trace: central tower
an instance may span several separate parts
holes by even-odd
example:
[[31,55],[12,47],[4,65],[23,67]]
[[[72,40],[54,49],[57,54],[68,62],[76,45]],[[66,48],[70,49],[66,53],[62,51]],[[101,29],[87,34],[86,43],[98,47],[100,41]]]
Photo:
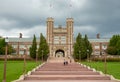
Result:
[[69,57],[73,55],[73,22],[74,24],[73,18],[67,18],[66,21],[66,27],[59,26],[57,27],[58,28],[54,27],[54,20],[51,16],[50,18],[47,18],[47,42],[49,46],[49,52],[50,50],[49,56],[52,57]]

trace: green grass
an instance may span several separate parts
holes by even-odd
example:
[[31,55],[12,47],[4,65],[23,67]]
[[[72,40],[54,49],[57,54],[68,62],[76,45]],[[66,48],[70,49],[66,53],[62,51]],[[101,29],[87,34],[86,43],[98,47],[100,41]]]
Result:
[[[107,74],[112,75],[117,79],[120,79],[120,62],[107,62]],[[82,63],[87,65],[91,67],[96,69],[97,70],[102,71],[104,74],[104,62],[82,62]]]
[[[6,81],[9,82],[10,82],[19,78],[21,74],[22,76],[23,72],[24,61],[7,61],[7,65],[6,74]],[[36,62],[34,61],[27,61],[26,64],[26,71],[32,70],[32,69],[36,67]],[[0,82],[2,82],[3,76],[4,62],[5,61],[0,61]]]

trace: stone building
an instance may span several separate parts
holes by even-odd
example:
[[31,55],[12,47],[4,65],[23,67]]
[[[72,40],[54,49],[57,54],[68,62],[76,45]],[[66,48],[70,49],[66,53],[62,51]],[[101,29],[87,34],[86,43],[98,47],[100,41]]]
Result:
[[[73,55],[73,45],[75,41],[75,39],[73,37],[73,28],[74,22],[73,18],[67,18],[66,21],[66,26],[64,27],[60,26],[60,25],[57,27],[54,26],[54,19],[50,17],[51,18],[47,18],[46,24],[47,22],[47,31],[46,29],[47,33],[46,38],[49,45],[49,49],[50,51],[49,56],[52,57],[68,57]],[[28,56],[29,54],[29,49],[32,44],[32,42],[33,38],[28,38],[20,37],[18,38],[9,38],[9,44],[11,44],[16,51],[17,52],[13,54],[17,54],[20,55],[24,54],[24,49],[26,49]],[[99,35],[99,38],[97,34],[97,38],[93,39],[89,39],[89,40],[92,45],[93,51],[92,55],[103,55],[105,53],[105,49],[106,50],[110,39],[101,39]],[[37,47],[39,47],[39,38],[37,38]]]
[[47,40],[49,47],[50,53],[49,55],[53,57],[57,57],[61,56],[64,57],[68,57],[72,55],[73,55],[73,41],[74,43],[73,38],[73,22],[74,24],[73,18],[67,18],[66,21],[66,27],[62,27],[60,24],[57,28],[55,27],[54,26],[54,19],[52,18],[47,18]]
[[98,39],[89,39],[90,43],[92,44],[92,48],[93,50],[92,55],[104,55],[105,54],[105,50],[106,50],[109,43],[109,40],[111,39],[100,39],[96,38]]

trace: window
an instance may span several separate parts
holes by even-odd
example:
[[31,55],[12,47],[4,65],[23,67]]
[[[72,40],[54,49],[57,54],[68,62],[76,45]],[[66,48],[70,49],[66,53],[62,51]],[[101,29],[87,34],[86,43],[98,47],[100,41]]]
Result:
[[107,47],[104,43],[104,45],[102,45],[102,49],[107,49]]
[[100,49],[100,46],[95,46],[95,49]]
[[59,44],[59,36],[54,36],[54,44]]
[[66,36],[61,36],[61,44],[66,44]]
[[59,36],[54,36],[54,40],[59,40]]
[[17,45],[12,45],[13,48],[17,48]]
[[95,51],[95,53],[94,51],[95,55],[100,55],[100,51]]
[[19,44],[20,48],[25,48],[25,45],[20,45]]
[[59,41],[54,41],[54,44],[59,44]]
[[66,44],[66,36],[60,36],[62,37],[58,36],[54,36],[54,44],[60,44],[58,43],[65,44]]

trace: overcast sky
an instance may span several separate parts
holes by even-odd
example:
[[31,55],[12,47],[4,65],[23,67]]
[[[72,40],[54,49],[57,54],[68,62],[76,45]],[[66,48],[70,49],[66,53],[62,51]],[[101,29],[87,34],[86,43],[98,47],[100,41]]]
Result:
[[89,38],[95,38],[97,33],[100,33],[102,39],[103,38],[109,38],[114,34],[120,34],[120,0],[0,0],[0,36],[17,37],[19,37],[19,33],[23,33],[23,37],[32,37],[34,33],[38,38],[41,32],[42,33],[46,36],[46,18],[51,17],[53,17],[55,22],[55,26],[62,25],[64,28],[66,24],[66,18],[70,17],[74,18],[74,36],[76,36],[79,31],[82,35],[87,34]]

